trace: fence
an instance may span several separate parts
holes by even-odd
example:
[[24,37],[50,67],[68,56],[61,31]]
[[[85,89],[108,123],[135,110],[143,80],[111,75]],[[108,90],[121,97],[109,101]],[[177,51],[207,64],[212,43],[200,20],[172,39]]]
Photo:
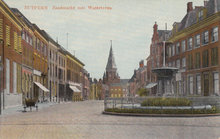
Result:
[[[108,97],[110,98],[105,98],[104,103],[104,110],[111,108],[131,108],[129,109],[136,108],[143,108],[140,103],[149,98],[160,98],[158,97],[132,97],[116,98],[112,98]],[[208,108],[210,106],[217,106],[215,107],[220,108],[220,97],[218,96],[209,96],[205,97],[178,97],[179,98],[185,98],[189,99],[192,103],[192,105],[188,107],[196,109],[199,108]],[[167,108],[169,107],[160,106],[158,108]],[[180,108],[182,107],[174,106],[176,108]],[[174,98],[174,97],[168,97],[170,98]],[[149,109],[152,107],[148,107]],[[156,108],[157,109],[155,106],[154,109]],[[185,107],[186,109],[188,108],[186,107]],[[171,106],[170,108],[172,109]]]

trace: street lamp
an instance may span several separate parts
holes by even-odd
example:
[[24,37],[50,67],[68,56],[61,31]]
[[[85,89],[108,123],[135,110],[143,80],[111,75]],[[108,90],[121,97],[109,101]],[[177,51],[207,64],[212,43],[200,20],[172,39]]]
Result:
[[[0,57],[0,115],[2,114],[2,97],[1,97],[2,96],[2,92],[1,91],[2,91],[2,71],[3,71],[3,65],[2,65],[2,61]],[[0,56],[1,57],[1,56]]]
[[0,41],[1,46],[2,44],[2,48],[0,58],[0,116],[2,113],[2,85],[4,89],[3,83],[4,85],[4,76],[2,76],[3,74],[2,75],[3,71],[3,67],[4,53],[4,42],[1,38]]

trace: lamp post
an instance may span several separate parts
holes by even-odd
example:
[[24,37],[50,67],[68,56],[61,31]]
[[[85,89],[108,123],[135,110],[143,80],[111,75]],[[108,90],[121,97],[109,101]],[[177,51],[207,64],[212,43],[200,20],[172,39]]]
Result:
[[3,110],[4,108],[4,75],[3,77],[4,73],[3,75],[4,70],[3,72],[4,64],[3,66],[4,56],[4,43],[3,39],[0,39],[0,44],[2,47],[1,46],[2,50],[1,48],[0,61],[0,116],[2,113],[2,89],[3,91]]
[[2,113],[2,75],[3,67],[1,58],[2,58],[0,55],[0,116]]

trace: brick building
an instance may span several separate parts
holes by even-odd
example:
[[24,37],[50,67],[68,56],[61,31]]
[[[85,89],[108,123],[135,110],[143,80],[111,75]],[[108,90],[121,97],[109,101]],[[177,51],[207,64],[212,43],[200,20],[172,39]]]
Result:
[[66,73],[66,50],[61,46],[59,46],[58,53],[58,85],[59,95],[59,99],[60,101],[64,101],[65,100],[66,92],[66,75],[65,77]]
[[151,95],[156,95],[157,90],[157,86],[156,85],[157,79],[156,75],[152,72],[152,69],[162,67],[163,65],[163,41],[167,40],[171,31],[164,29],[166,30],[158,30],[158,26],[156,22],[153,27],[153,33],[151,41],[150,50],[150,54],[147,58],[147,88],[151,90],[150,91]]
[[[114,56],[113,53],[112,44],[112,40],[111,43],[109,54],[108,61],[106,66],[106,70],[103,76],[103,84],[107,85],[108,87],[103,86],[103,88],[107,88],[108,90],[108,91],[105,89],[102,90],[106,90],[104,94],[105,94],[105,97],[124,97],[128,90],[127,87],[129,86],[127,85],[128,81],[127,79],[120,79],[120,78],[117,72],[117,69]],[[126,90],[125,88],[126,85]]]
[[33,39],[34,35],[32,25],[30,21],[17,9],[15,8],[11,8],[11,9],[14,13],[19,19],[23,24],[22,34],[22,38],[21,42],[22,46],[22,83],[23,101],[24,99],[25,98],[32,98],[33,96],[32,92],[33,86]]
[[20,21],[7,5],[6,3],[5,3],[1,0],[0,3],[0,47],[1,61],[3,68],[2,76],[1,81],[1,95],[2,101],[1,99],[2,105],[5,108],[12,106],[19,105],[23,104],[22,103],[21,76],[22,72],[21,68],[22,60],[22,55],[21,36],[22,28],[23,24]]
[[129,91],[128,96],[135,96],[138,90],[138,89],[142,88],[146,88],[145,87],[147,83],[147,66],[144,65],[144,60],[141,60],[139,63],[139,68],[136,70],[134,70],[134,73],[130,80],[128,81],[129,83],[129,89],[128,87]]
[[49,101],[49,90],[47,89],[48,87],[48,42],[45,35],[42,31],[36,24],[31,24],[33,25],[34,33],[33,44],[34,49],[33,64],[34,65],[33,68],[34,68],[33,72],[34,90],[34,97],[39,99],[41,101],[39,102]]
[[67,83],[66,88],[66,94],[67,100],[71,100],[76,101],[82,100],[82,78],[83,68],[84,64],[74,56],[70,53],[67,50],[66,59],[67,57],[66,64],[66,79]]
[[181,22],[177,22],[173,24],[172,35],[168,41],[173,43],[167,47],[167,65],[179,68],[179,72],[177,73],[175,85],[175,92],[179,95],[201,96],[220,95],[219,90],[219,67],[220,63],[219,56],[220,50],[219,48],[220,44],[219,39],[220,17],[220,0],[210,0],[204,2],[204,6],[197,6],[193,9],[193,3],[191,2],[187,3],[187,12],[185,16]]
[[50,101],[57,102],[59,101],[59,96],[58,79],[58,54],[59,44],[52,39],[48,33],[43,30],[40,31],[44,34],[44,35],[48,43],[48,57],[47,61],[48,65],[48,83],[49,95]]

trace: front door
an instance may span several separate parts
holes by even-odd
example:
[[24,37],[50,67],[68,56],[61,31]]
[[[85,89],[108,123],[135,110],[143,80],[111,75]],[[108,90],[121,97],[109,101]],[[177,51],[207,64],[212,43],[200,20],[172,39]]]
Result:
[[204,74],[204,96],[208,96],[209,94],[209,74]]

